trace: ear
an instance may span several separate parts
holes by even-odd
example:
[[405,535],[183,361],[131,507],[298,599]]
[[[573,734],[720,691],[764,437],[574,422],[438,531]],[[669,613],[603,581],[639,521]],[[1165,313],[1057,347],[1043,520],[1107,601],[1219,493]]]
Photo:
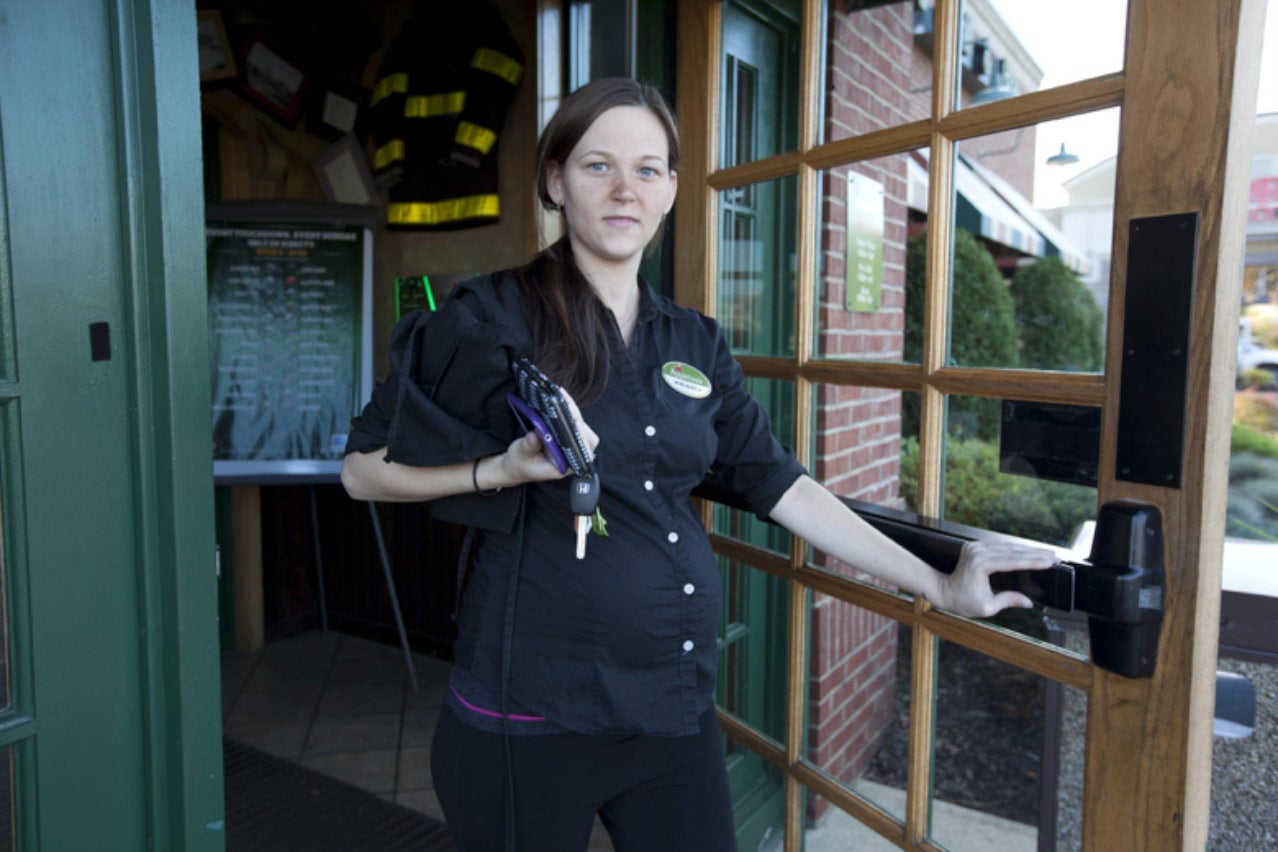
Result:
[[559,163],[552,160],[548,162],[546,166],[547,184],[547,191],[553,203],[558,207],[563,207],[563,200],[564,196],[563,187],[563,176],[562,167]]
[[667,204],[665,208],[665,213],[668,214],[672,208],[676,198],[677,192],[677,172],[671,171],[669,178],[670,192]]

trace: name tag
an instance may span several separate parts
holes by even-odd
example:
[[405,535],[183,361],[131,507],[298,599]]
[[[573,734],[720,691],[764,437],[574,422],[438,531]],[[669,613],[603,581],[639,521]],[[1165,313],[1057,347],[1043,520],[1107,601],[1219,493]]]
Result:
[[677,361],[666,362],[662,367],[662,379],[675,391],[690,398],[699,399],[709,396],[711,390],[711,382],[701,371],[689,364]]

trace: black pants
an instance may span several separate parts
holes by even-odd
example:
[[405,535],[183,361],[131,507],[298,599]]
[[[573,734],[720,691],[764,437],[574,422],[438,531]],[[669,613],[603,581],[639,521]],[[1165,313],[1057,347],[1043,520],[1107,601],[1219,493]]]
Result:
[[[517,852],[573,852],[586,849],[596,812],[601,817],[617,852],[733,852],[736,848],[721,732],[712,708],[700,717],[700,733],[681,737],[633,736],[594,736],[570,734],[510,736],[510,753],[514,782]],[[435,732],[431,760],[434,787],[460,852],[501,852],[505,843],[507,757],[503,735],[481,731],[464,722],[445,704]]]

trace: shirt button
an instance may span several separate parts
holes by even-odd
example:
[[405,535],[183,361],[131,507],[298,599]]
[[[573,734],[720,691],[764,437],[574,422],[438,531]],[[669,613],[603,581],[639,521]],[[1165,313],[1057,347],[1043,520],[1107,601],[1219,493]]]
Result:
[[652,480],[644,480],[643,487],[648,491],[652,491],[655,487]]
[[670,532],[667,537],[669,542],[673,544],[677,543],[679,539],[679,536],[677,532]]
[[656,430],[654,426],[650,425],[644,428],[645,434],[650,437],[654,436],[656,434]]
[[685,595],[692,595],[695,590],[695,586],[691,583],[686,583],[683,588]]
[[695,646],[693,640],[685,640],[682,647],[685,653],[693,650]]

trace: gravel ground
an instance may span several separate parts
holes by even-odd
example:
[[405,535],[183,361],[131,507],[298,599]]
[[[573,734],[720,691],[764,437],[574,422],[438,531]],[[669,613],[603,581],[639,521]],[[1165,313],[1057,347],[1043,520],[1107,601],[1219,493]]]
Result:
[[[1254,731],[1243,740],[1214,736],[1208,852],[1257,852],[1278,850],[1278,666],[1223,659],[1218,662],[1218,670],[1242,675],[1252,683],[1256,694],[1256,716]],[[1085,694],[1067,689],[1064,709],[1060,783],[1058,847],[1063,852],[1080,849],[1083,749],[1085,717]]]
[[[1043,729],[1043,679],[949,643],[942,643],[937,687],[936,754],[933,779],[937,798],[1028,824],[1039,823],[1038,781]],[[1278,849],[1278,667],[1223,659],[1218,668],[1247,677],[1256,691],[1256,725],[1250,736],[1242,739],[1213,738],[1212,798],[1208,848],[1211,852],[1255,852]],[[1067,852],[1080,849],[1084,737],[1086,718],[1086,693],[1065,687],[1058,786],[1058,849]],[[904,785],[905,743],[901,737],[888,737],[867,770],[866,778],[900,788]],[[897,726],[906,725],[908,717],[909,631],[902,631],[898,659]],[[1083,635],[1069,632],[1066,643],[1072,647],[1085,643]]]
[[1278,666],[1222,660],[1218,669],[1242,675],[1249,679],[1256,691],[1256,725],[1251,735],[1243,739],[1213,738],[1212,802],[1209,848],[1215,852],[1231,850],[1278,850]]

